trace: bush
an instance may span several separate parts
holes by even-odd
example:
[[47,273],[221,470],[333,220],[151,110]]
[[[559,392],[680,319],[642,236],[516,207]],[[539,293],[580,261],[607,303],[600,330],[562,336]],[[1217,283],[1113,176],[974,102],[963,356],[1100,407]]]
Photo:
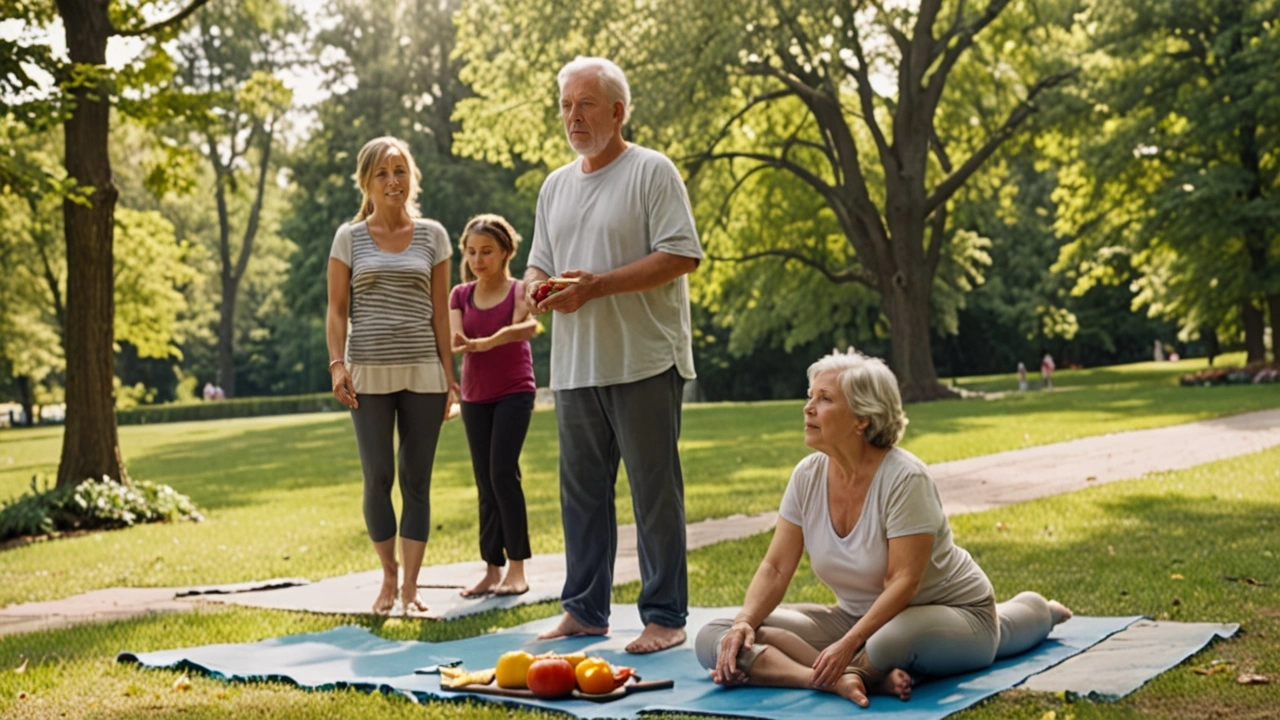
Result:
[[117,425],[149,424],[307,413],[344,410],[343,406],[335,400],[331,393],[317,393],[306,395],[240,398],[228,400],[181,403],[137,407],[117,411]]
[[51,488],[46,480],[42,490],[37,478],[33,477],[29,492],[0,504],[0,541],[24,536],[45,535],[72,530],[105,529],[126,527],[141,523],[183,520],[202,521],[203,517],[189,498],[173,490],[170,486],[143,481],[123,484],[105,477],[100,481],[88,479],[76,486]]

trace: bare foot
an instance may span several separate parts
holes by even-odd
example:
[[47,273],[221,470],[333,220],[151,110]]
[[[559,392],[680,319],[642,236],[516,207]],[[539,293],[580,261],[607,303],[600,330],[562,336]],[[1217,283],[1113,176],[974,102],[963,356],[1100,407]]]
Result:
[[683,644],[686,639],[686,634],[683,628],[673,628],[654,623],[648,623],[640,636],[625,647],[626,652],[636,654],[643,654],[652,653]]
[[504,581],[503,583],[494,587],[492,591],[494,596],[511,596],[524,594],[529,591],[528,583],[514,584]]
[[855,673],[844,673],[835,683],[834,692],[840,696],[855,703],[863,708],[868,707],[869,703],[863,681],[860,676]]
[[401,588],[400,597],[404,615],[408,616],[412,613],[425,613],[429,609],[426,603],[420,598],[416,584],[412,585],[407,584]]
[[609,627],[593,627],[582,624],[566,612],[555,628],[539,634],[538,639],[548,639],[589,635],[606,635]]
[[397,586],[398,579],[396,575],[384,576],[383,583],[379,594],[372,607],[373,614],[378,615],[388,615],[394,607],[396,598]]
[[500,570],[495,566],[489,566],[483,579],[472,587],[459,592],[461,596],[467,598],[479,596],[487,594],[493,590],[498,583],[500,576]]
[[1063,622],[1073,617],[1073,614],[1071,610],[1056,600],[1048,600],[1047,604],[1050,610],[1052,620],[1055,625]]
[[892,669],[876,687],[876,691],[880,694],[895,696],[904,701],[909,700],[912,692],[912,680],[909,674],[900,669]]

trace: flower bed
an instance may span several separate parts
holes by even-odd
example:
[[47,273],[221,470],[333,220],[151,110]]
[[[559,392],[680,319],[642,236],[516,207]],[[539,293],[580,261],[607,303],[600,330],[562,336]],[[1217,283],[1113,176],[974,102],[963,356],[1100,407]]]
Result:
[[1280,365],[1256,363],[1243,368],[1209,368],[1182,376],[1179,384],[1185,387],[1221,385],[1236,385],[1280,382]]

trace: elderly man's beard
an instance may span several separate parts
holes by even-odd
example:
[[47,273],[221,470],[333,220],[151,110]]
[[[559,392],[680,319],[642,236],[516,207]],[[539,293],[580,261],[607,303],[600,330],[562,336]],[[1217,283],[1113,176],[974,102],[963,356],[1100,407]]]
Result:
[[575,140],[571,133],[571,129],[566,129],[566,136],[571,146],[580,156],[589,157],[599,154],[607,147],[610,139],[609,135],[602,135],[598,133],[592,132],[589,139],[585,140]]

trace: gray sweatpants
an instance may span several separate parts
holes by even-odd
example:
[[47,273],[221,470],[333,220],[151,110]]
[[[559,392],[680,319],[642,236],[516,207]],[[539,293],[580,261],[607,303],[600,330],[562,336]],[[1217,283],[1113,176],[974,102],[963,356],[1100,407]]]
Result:
[[608,624],[617,542],[615,491],[619,459],[626,464],[636,523],[642,587],[637,603],[642,621],[670,627],[684,627],[687,614],[686,539],[682,474],[677,445],[680,430],[683,380],[674,367],[656,376],[628,384],[556,391],[556,410],[559,434],[561,501],[566,553],[567,576],[562,593],[562,607],[578,621],[588,626],[601,627]]
[[[995,659],[1024,652],[1043,641],[1054,625],[1046,600],[1035,592],[1024,592],[1005,602],[958,607],[935,605],[909,606],[877,631],[853,659],[847,671],[859,674],[868,684],[877,682],[892,669],[901,669],[916,677],[952,675],[988,667]],[[837,606],[810,604],[781,605],[757,628],[755,645],[738,653],[737,666],[746,673],[757,658],[768,646],[775,633],[792,633],[819,652],[845,635],[859,619]],[[715,667],[721,640],[732,625],[733,619],[717,619],[704,626],[694,643],[698,660],[707,670]]]
[[359,394],[359,408],[351,410],[363,473],[363,509],[368,535],[373,542],[382,542],[393,538],[396,533],[396,518],[390,494],[396,473],[393,433],[398,427],[399,441],[399,472],[402,509],[400,537],[426,543],[430,527],[430,489],[432,469],[448,394],[440,393],[425,394],[402,391],[388,394]]

